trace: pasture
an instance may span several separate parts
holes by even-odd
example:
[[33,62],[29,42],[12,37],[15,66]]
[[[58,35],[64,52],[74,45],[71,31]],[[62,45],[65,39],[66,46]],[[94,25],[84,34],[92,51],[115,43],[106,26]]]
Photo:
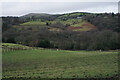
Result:
[[116,77],[118,74],[118,62],[117,64],[118,58],[118,52],[108,51],[107,52],[103,51],[77,51],[59,50],[45,49],[41,49],[37,48],[39,49],[32,49],[34,50],[29,49],[25,50],[5,51],[2,53],[3,61],[3,73],[2,77],[5,78],[9,78],[13,77],[20,78],[18,77],[27,78],[106,78]]
[[38,20],[39,21],[30,21],[19,25],[24,26],[45,26],[46,23],[44,22],[42,22]]
[[[49,28],[49,31],[61,31],[63,30],[59,27],[60,28],[54,26],[57,25],[63,25],[63,27],[64,27],[68,30],[77,31],[83,31],[96,30],[97,28],[93,25],[90,23],[86,21],[81,18],[82,19],[76,19],[78,18],[74,19],[69,19],[65,21],[63,21],[59,19],[57,19],[53,21],[47,21],[47,20],[43,22],[41,20],[31,21],[20,24],[20,26],[13,26],[17,29],[22,30],[27,30],[25,29],[32,30],[36,30],[37,31],[38,30],[46,27]],[[48,25],[45,24],[48,23]],[[67,24],[67,27],[64,26],[66,26]],[[50,27],[51,26],[53,27]]]

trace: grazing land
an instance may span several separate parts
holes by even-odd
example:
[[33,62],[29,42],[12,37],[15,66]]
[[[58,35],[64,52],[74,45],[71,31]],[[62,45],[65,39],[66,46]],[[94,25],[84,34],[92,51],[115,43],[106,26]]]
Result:
[[112,51],[75,51],[65,50],[47,49],[38,48],[30,49],[32,48],[28,48],[24,50],[7,50],[2,53],[3,59],[3,78],[9,78],[13,77],[20,78],[18,77],[29,78],[97,78],[116,77],[118,74],[118,52]]

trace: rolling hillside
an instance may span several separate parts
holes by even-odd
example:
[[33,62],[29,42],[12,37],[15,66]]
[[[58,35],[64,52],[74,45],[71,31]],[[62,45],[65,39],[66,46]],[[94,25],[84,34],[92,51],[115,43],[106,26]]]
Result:
[[[69,17],[66,15],[64,15],[60,16],[54,20],[51,21],[47,20],[44,19],[43,21],[41,18],[34,20],[30,21],[20,24],[20,26],[25,27],[27,26],[32,27],[37,27],[35,26],[40,27],[44,26],[48,27],[49,31],[60,31],[65,30],[80,31],[89,31],[93,30],[91,31],[97,30],[97,27],[85,20],[81,17],[77,17],[76,15],[78,14],[73,14],[68,16],[71,17],[76,16],[76,18],[71,19],[71,18],[66,20],[62,20],[63,16],[65,19],[65,16]],[[38,16],[34,14],[29,15],[31,14],[25,16],[27,17],[31,17],[31,15]]]
[[[59,22],[66,27],[70,27],[70,28],[65,30],[69,30],[74,29],[73,31],[82,31],[96,30],[95,28],[96,26],[97,30],[104,30],[106,29],[115,31],[119,32],[120,30],[120,28],[118,26],[118,18],[119,14],[117,13],[118,14],[110,13],[95,13],[79,12],[75,12],[71,13],[61,14],[56,14],[52,15],[54,14],[38,13],[32,13],[24,15],[20,17],[3,17],[3,31],[7,30],[8,29],[14,25],[19,26],[17,25],[28,26],[41,26],[41,25],[43,26],[48,23],[48,25],[46,25],[51,27],[51,24],[56,24],[57,21],[57,26]],[[88,24],[85,28],[85,25],[83,30],[82,29],[83,26],[81,26],[82,24],[82,22],[76,23],[76,22],[78,19],[83,21],[84,22],[89,22],[89,25],[88,23],[84,23],[86,24],[84,25]],[[57,27],[52,25],[52,30],[54,26],[56,31],[56,28]],[[72,27],[80,27],[78,28],[71,28]],[[75,21],[75,24],[72,23]],[[89,27],[92,26],[91,28]],[[40,21],[42,22],[39,22]],[[93,28],[95,29],[92,29]]]

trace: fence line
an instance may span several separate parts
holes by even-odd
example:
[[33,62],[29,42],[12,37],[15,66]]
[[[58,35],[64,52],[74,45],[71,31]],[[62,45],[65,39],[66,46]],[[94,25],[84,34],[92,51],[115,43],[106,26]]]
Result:
[[7,52],[11,51],[24,50],[36,50],[41,48],[31,47],[27,48],[29,47],[18,48],[20,47],[16,48],[12,48],[4,47],[2,48],[2,52]]

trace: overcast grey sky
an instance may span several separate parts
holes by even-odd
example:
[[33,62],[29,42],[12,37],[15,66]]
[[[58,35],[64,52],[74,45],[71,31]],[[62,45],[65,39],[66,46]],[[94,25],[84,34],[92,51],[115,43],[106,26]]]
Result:
[[118,11],[118,3],[116,2],[2,2],[1,5],[2,3],[1,11],[2,9],[2,14],[0,16],[20,16],[30,13],[44,13],[55,14],[59,14],[73,12],[86,12],[97,13],[112,12],[117,13]]

